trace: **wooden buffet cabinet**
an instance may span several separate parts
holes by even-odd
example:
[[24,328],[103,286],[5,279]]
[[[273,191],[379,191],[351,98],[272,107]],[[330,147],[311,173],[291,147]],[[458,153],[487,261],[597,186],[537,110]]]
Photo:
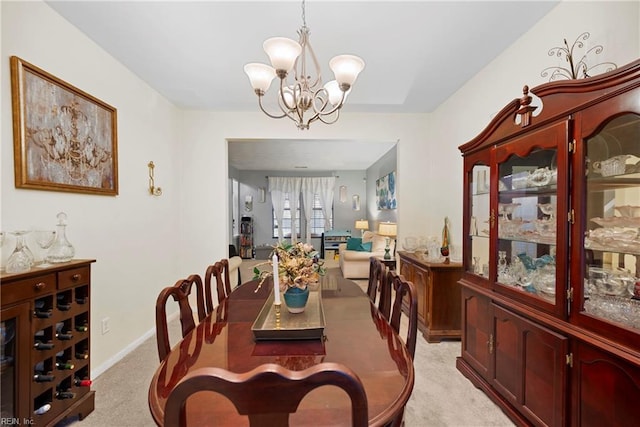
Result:
[[610,72],[585,79],[547,83],[532,89],[544,107],[537,116],[526,86],[522,97],[506,105],[477,137],[460,147],[464,160],[463,252],[462,301],[462,352],[456,363],[459,370],[494,401],[519,425],[575,426],[620,426],[637,424],[640,391],[640,60]]
[[1,417],[11,424],[46,426],[51,426],[69,416],[79,416],[80,420],[94,410],[94,392],[87,381],[90,377],[90,267],[93,260],[74,260],[49,267],[33,268],[27,272],[1,275],[1,322],[3,338],[2,346],[1,390],[2,394]]
[[399,250],[400,266],[400,274],[416,286],[418,293],[418,326],[427,342],[439,342],[443,339],[460,339],[461,333],[460,286],[458,282],[462,274],[462,263],[431,263],[423,260],[419,255]]

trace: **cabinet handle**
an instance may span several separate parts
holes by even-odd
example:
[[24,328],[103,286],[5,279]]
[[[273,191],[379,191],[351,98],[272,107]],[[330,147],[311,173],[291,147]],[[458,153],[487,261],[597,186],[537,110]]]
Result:
[[35,290],[39,291],[45,288],[46,287],[46,283],[44,282],[39,282],[34,285]]
[[489,337],[489,339],[487,343],[488,347],[489,354],[491,354],[493,353],[494,345],[494,339],[493,334],[490,334]]
[[76,282],[80,280],[81,279],[81,275],[79,274],[74,274],[71,278],[72,280]]
[[490,228],[494,228],[495,222],[495,210],[493,209],[491,209],[490,218]]

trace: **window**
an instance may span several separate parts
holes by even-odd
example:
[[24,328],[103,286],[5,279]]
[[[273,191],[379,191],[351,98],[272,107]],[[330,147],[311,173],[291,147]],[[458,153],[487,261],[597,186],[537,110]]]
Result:
[[[324,231],[325,221],[319,195],[315,194],[314,197],[311,215],[311,231],[312,237],[320,237]],[[283,225],[282,223],[283,236],[290,239],[292,230],[291,223],[292,216],[289,199],[287,197],[284,204]],[[300,238],[301,223],[303,227],[306,219],[301,216],[301,210],[302,200],[301,198],[295,216],[295,228],[296,236]],[[272,208],[273,235],[274,239],[278,237],[278,223]],[[332,224],[332,215],[329,222]]]
[[[282,223],[283,236],[290,239],[292,231],[292,218],[289,198],[286,196],[284,204],[284,210]],[[300,224],[300,205],[298,205],[298,209],[295,213],[295,227],[296,235],[299,236]],[[278,238],[278,223],[274,212],[272,208],[273,237]]]

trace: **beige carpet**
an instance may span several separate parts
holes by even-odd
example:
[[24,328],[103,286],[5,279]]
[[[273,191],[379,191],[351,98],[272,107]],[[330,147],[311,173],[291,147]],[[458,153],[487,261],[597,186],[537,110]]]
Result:
[[[515,425],[488,398],[455,369],[455,359],[460,353],[460,341],[443,342],[438,344],[429,344],[419,335],[414,363],[416,375],[415,387],[405,410],[405,426],[410,427],[443,426],[511,426]],[[145,342],[121,361],[108,370],[94,381],[93,388],[96,392],[96,409],[81,422],[68,421],[63,424],[78,427],[126,427],[155,426],[148,409],[147,393],[151,379],[158,365],[155,336]],[[256,261],[244,260],[241,273],[243,281],[249,280],[252,276],[251,270]],[[171,324],[171,336],[174,341],[179,337],[179,322],[174,320]],[[336,261],[332,260],[326,263],[330,270],[329,274],[339,274]],[[357,281],[362,288],[366,289],[366,281]]]

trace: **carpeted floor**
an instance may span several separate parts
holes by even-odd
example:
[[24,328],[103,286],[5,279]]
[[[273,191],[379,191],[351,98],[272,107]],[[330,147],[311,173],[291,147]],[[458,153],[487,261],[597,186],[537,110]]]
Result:
[[[405,410],[405,426],[410,427],[443,426],[511,426],[515,425],[487,397],[456,370],[455,359],[460,353],[460,341],[449,341],[436,344],[429,344],[419,335],[414,363],[416,375],[414,390]],[[93,388],[96,392],[96,409],[81,422],[70,419],[60,425],[72,425],[76,427],[138,427],[155,425],[149,413],[147,397],[148,389],[152,377],[158,365],[155,336],[145,342],[94,381]],[[241,271],[243,282],[252,278],[251,270],[256,261],[244,260]],[[172,343],[179,338],[179,322],[176,320],[170,324]],[[329,269],[328,274],[341,274],[336,261],[330,260],[326,264]],[[366,281],[355,281],[366,290]]]

